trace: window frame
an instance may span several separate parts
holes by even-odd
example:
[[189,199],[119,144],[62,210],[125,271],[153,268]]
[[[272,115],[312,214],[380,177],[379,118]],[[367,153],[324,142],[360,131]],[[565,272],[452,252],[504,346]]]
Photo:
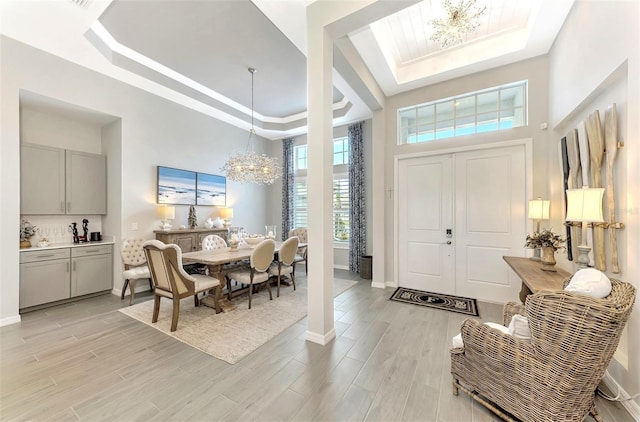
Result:
[[[524,127],[528,125],[528,80],[523,80],[485,89],[466,93],[425,103],[397,109],[397,145],[406,145],[480,134],[491,132],[511,129],[517,127]],[[502,98],[502,93],[515,89],[520,89],[522,94],[522,104],[509,106]],[[478,98],[496,92],[496,101],[492,104],[478,104]],[[473,105],[461,109],[456,106],[462,102],[469,102],[469,98],[473,98]],[[489,117],[492,113],[496,116],[492,119],[480,120],[482,116]],[[413,123],[403,124],[403,119],[412,119]],[[514,120],[521,119],[522,123],[514,127]],[[413,113],[413,117],[408,117]]]

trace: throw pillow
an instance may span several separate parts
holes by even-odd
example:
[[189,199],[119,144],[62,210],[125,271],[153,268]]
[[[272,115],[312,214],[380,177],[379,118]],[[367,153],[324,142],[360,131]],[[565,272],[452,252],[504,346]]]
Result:
[[[498,330],[505,334],[509,334],[509,329],[506,327],[496,323],[490,322],[485,322],[484,324],[489,326],[490,327]],[[460,332],[459,334],[455,336],[452,340],[452,344],[453,348],[459,348],[464,347],[464,344],[462,339],[462,335]]]
[[610,294],[612,289],[610,279],[603,273],[596,269],[589,268],[585,269],[582,269],[576,272],[571,279],[571,280],[564,290],[579,293],[596,298],[604,298]]
[[510,334],[517,338],[527,341],[531,341],[531,333],[527,318],[522,315],[517,314],[512,317],[508,329],[509,334]]

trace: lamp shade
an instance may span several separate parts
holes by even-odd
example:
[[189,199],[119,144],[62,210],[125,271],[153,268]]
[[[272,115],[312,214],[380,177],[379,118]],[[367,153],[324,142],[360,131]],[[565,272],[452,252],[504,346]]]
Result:
[[234,215],[233,208],[229,207],[224,207],[219,209],[219,213],[221,218],[225,219],[229,219],[233,218]]
[[162,219],[164,220],[169,219],[174,219],[175,217],[175,207],[171,206],[162,206],[158,207],[158,216]]
[[599,222],[604,222],[602,202],[604,193],[604,188],[583,188],[581,189],[571,189],[566,191],[567,197],[567,208],[566,221]]
[[537,199],[529,201],[528,206],[528,218],[536,220],[549,220],[550,201],[537,198]]

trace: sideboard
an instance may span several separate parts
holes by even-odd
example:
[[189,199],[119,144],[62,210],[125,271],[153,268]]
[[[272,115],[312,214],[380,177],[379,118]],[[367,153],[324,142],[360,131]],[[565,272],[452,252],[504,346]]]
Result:
[[190,229],[160,230],[155,230],[154,232],[157,240],[167,243],[177,244],[184,253],[201,250],[202,241],[207,236],[213,234],[220,236],[227,242],[228,229],[213,229]]

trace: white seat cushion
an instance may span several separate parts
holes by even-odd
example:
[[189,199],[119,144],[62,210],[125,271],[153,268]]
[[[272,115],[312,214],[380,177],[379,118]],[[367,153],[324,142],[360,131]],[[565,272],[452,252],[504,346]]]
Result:
[[517,338],[527,341],[531,341],[531,333],[527,317],[517,314],[512,317],[508,329],[508,333],[512,335]]
[[[289,274],[293,272],[293,266],[289,265],[282,265],[280,273],[281,275],[285,275]],[[272,263],[268,270],[268,273],[272,275],[277,276],[278,274],[278,264],[276,263]]]
[[220,281],[216,278],[200,274],[192,274],[191,277],[195,278],[194,284],[195,284],[194,288],[196,292],[200,292],[211,289],[220,285]]
[[[509,334],[509,330],[508,328],[497,323],[489,322],[485,322],[484,324],[501,332],[505,334]],[[452,340],[452,344],[453,348],[460,348],[464,347],[464,344],[462,339],[462,335],[460,332],[459,334],[455,336]]]
[[139,279],[150,278],[150,272],[148,266],[144,265],[145,266],[134,267],[124,271],[123,276],[125,280],[135,280]]
[[596,298],[606,298],[611,292],[611,281],[606,275],[597,269],[588,268],[586,269],[581,269],[574,274],[569,283],[565,288],[566,291],[576,292]]
[[[242,268],[244,269],[234,270],[227,273],[227,277],[240,283],[245,284],[250,284],[251,280],[251,268]],[[269,277],[269,274],[265,272],[254,272],[253,284],[267,281]]]

